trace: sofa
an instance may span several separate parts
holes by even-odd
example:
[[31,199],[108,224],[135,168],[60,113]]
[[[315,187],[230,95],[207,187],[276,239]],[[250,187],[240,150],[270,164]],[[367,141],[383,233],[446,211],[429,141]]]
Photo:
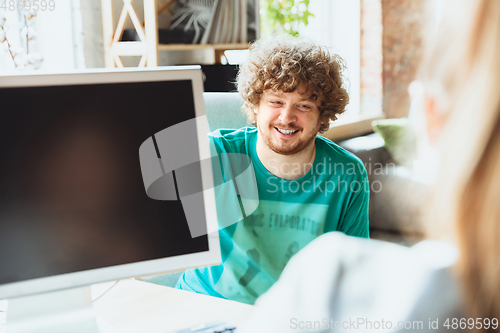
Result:
[[370,224],[370,238],[380,239],[404,245],[410,246],[424,238],[423,215],[422,208],[425,202],[428,186],[415,177],[412,167],[399,164],[385,147],[385,142],[378,133],[371,133],[366,135],[342,140],[335,143],[358,156],[363,162],[367,171],[370,184],[369,218]]

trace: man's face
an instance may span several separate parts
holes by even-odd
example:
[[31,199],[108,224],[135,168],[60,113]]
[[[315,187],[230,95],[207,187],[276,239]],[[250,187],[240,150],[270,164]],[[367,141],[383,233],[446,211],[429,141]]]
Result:
[[313,143],[321,125],[319,108],[320,101],[311,100],[305,90],[299,88],[294,91],[289,93],[285,93],[278,91],[267,90],[263,92],[258,106],[254,107],[257,117],[257,126],[260,134],[263,140],[270,149],[276,153],[284,155],[292,155],[298,153]]

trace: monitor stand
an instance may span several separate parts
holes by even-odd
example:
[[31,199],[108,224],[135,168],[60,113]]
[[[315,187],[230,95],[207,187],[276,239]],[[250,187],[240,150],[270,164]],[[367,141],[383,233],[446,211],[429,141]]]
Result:
[[24,297],[9,299],[8,304],[6,328],[8,333],[97,333],[101,332],[98,327],[92,303],[90,286],[39,294]]

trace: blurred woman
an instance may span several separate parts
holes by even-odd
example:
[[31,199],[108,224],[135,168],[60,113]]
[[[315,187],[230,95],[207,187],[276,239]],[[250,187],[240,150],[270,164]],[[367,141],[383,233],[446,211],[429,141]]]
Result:
[[449,3],[434,45],[428,50],[420,75],[423,92],[423,101],[431,144],[439,148],[441,161],[428,211],[429,215],[427,219],[430,239],[408,248],[378,241],[369,242],[333,233],[326,234],[311,243],[291,259],[277,283],[257,301],[255,311],[237,332],[328,331],[433,331],[498,331],[500,314],[500,170],[500,0],[463,0]]

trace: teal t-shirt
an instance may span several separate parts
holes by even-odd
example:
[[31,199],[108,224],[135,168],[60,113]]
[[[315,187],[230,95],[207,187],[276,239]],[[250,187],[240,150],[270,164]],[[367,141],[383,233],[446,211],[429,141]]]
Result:
[[[358,158],[329,140],[320,136],[316,137],[316,155],[311,168],[304,176],[295,180],[285,180],[275,176],[263,166],[256,153],[257,129],[252,127],[246,127],[238,130],[218,130],[209,135],[212,145],[220,156],[227,154],[241,154],[248,157],[254,171],[258,194],[258,201],[253,206],[245,201],[252,200],[238,194],[236,202],[226,191],[216,191],[216,201],[219,224],[223,218],[242,208],[241,220],[219,230],[222,260],[222,265],[186,270],[177,283],[177,288],[251,304],[276,282],[290,258],[306,245],[321,234],[332,231],[341,231],[348,235],[368,238],[368,219],[369,185],[364,165]],[[228,163],[221,163],[223,170],[218,174],[223,178],[232,172],[236,173]],[[246,217],[244,207],[254,207]],[[214,169],[214,178],[219,177]]]

